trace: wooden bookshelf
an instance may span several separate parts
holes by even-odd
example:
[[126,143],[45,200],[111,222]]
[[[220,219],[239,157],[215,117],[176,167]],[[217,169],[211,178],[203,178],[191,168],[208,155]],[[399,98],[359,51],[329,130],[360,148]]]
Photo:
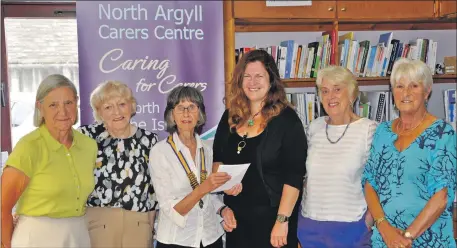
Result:
[[[235,32],[318,32],[335,30],[338,38],[340,31],[421,30],[457,30],[457,2],[448,0],[396,0],[394,5],[389,1],[378,0],[362,1],[329,0],[325,1],[313,1],[312,6],[282,7],[267,7],[264,0],[228,0],[223,2],[224,8],[224,31],[225,81],[226,97],[229,91],[230,82],[235,65]],[[287,88],[294,88],[315,87],[315,78],[309,79],[287,79],[283,80]],[[358,78],[359,86],[389,85],[389,77],[379,77],[375,78]],[[434,75],[434,83],[457,83],[457,75]],[[457,220],[455,215],[454,224],[457,227]],[[457,228],[455,230],[455,238],[457,238]],[[337,50],[336,57],[340,57]]]
[[[229,84],[235,64],[235,32],[319,32],[335,30],[338,36],[340,31],[365,31],[394,30],[457,30],[457,16],[455,12],[456,2],[444,0],[396,1],[396,5],[380,0],[373,0],[364,2],[344,1],[336,1],[332,0],[313,3],[313,6],[285,7],[265,7],[265,1],[255,0],[248,1],[236,0],[224,1],[225,83]],[[287,87],[313,87],[314,79],[288,79],[284,81]],[[360,85],[388,85],[388,78],[359,78]],[[434,77],[434,83],[456,82],[455,76],[442,75]],[[340,56],[337,51],[336,57]]]
[[[335,30],[338,38],[340,31],[421,30],[457,30],[457,2],[449,0],[396,0],[394,5],[389,1],[378,0],[362,1],[329,0],[325,1],[313,1],[312,6],[282,7],[267,7],[264,0],[228,0],[223,2],[224,8],[224,41],[226,97],[228,93],[229,84],[235,65],[235,32],[318,32]],[[287,79],[283,80],[287,88],[294,88],[315,87],[315,78],[309,79]],[[358,78],[359,86],[389,85],[389,77],[378,77],[374,78]],[[457,75],[434,75],[434,83],[457,83]],[[454,205],[454,225],[457,227],[457,210]],[[457,239],[457,228],[453,230]],[[340,57],[337,50],[336,57]]]
[[[374,0],[355,4],[350,1],[331,1],[319,2],[312,6],[290,7],[265,7],[265,1],[224,1],[225,78],[226,84],[230,82],[232,72],[235,66],[235,32],[319,32],[335,30],[337,34],[341,31],[416,30],[457,30],[457,16],[455,12],[455,3],[443,0],[432,1],[428,0],[422,1],[414,1],[415,8],[406,16],[400,5],[411,5],[411,1],[398,1],[396,8],[392,9],[390,4],[380,0]],[[288,79],[284,81],[287,87],[313,87],[314,79]],[[388,85],[388,78],[363,78],[359,80],[360,85]],[[434,83],[456,82],[455,76],[434,76]],[[381,19],[377,16],[384,16],[387,18]],[[336,57],[340,56],[337,51]]]
[[[315,87],[315,78],[305,78],[301,79],[283,79],[286,88],[296,88]],[[389,77],[362,77],[357,79],[359,86],[363,86],[384,85],[389,85],[390,81]],[[457,84],[457,75],[434,75],[433,80],[434,84],[439,83],[452,83]]]
[[325,19],[300,19],[296,18],[282,19],[267,18],[239,19],[235,19],[235,32],[312,32],[330,30],[334,29],[336,22],[338,25],[338,31],[362,31],[401,30],[452,30],[457,29],[457,20],[455,16],[447,18],[427,19],[414,20],[410,19],[402,20],[342,20],[338,21]]

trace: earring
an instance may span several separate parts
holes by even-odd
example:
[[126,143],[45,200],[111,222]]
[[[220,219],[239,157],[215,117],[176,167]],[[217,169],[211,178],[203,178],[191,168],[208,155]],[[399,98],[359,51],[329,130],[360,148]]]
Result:
[[428,100],[426,100],[425,102],[425,106],[427,109],[428,105]]

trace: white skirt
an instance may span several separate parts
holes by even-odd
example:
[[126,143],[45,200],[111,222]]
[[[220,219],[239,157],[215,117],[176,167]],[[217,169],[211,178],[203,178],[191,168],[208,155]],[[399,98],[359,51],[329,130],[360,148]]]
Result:
[[58,247],[90,248],[90,238],[84,216],[78,217],[62,218],[20,216],[17,224],[14,230],[11,245],[12,248],[21,247],[45,247],[49,248]]

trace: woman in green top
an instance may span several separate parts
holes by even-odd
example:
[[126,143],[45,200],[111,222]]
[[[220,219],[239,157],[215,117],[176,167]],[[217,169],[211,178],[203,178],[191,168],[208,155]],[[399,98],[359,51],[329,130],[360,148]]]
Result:
[[[84,219],[86,198],[94,188],[94,180],[93,171],[95,164],[97,149],[96,141],[71,128],[77,121],[77,92],[73,82],[61,75],[50,75],[42,81],[37,91],[34,124],[38,128],[25,136],[18,142],[8,159],[2,177],[1,185],[2,189],[2,246],[7,248],[12,247],[90,247],[89,233]],[[13,227],[11,211],[13,207],[17,202],[17,207],[16,211],[19,217],[17,225]]]

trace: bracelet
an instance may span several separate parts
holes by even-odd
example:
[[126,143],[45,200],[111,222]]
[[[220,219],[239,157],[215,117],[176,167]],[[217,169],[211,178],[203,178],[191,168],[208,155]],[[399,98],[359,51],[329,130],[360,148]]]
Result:
[[223,206],[219,209],[218,214],[219,215],[222,217],[222,211],[229,206],[225,205]]
[[378,225],[384,221],[386,221],[386,218],[384,217],[382,217],[374,220],[375,222],[375,226],[378,227]]

